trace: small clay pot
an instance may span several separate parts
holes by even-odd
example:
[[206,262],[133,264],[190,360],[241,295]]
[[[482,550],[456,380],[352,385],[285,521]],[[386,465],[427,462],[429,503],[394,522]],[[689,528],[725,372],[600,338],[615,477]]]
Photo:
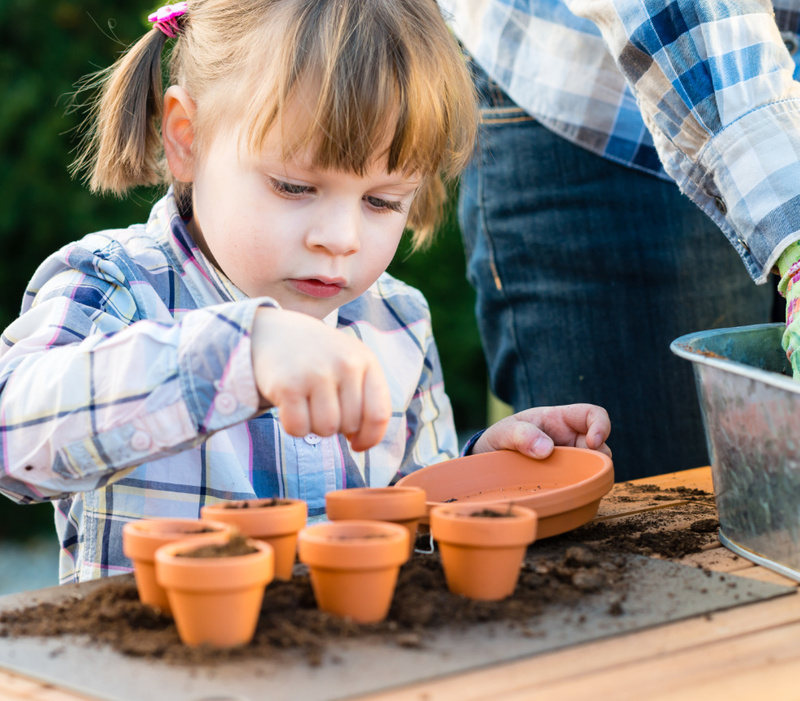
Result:
[[155,574],[155,553],[158,548],[172,542],[216,534],[229,534],[232,529],[227,524],[196,519],[180,518],[149,518],[129,522],[123,526],[123,553],[133,562],[135,579],[141,603],[160,609],[165,615],[172,615],[166,593],[157,582]]
[[448,587],[451,592],[474,599],[499,600],[510,596],[515,589],[526,550],[536,537],[537,517],[535,512],[524,507],[515,506],[489,507],[485,505],[464,503],[438,506],[429,511],[431,535],[437,541]]
[[306,525],[308,509],[307,504],[304,500],[296,499],[266,498],[229,502],[207,505],[201,508],[201,518],[229,524],[234,527],[245,536],[267,542],[273,547],[275,559],[275,579],[290,580],[296,557],[298,531]]
[[347,616],[360,623],[380,622],[388,615],[400,566],[409,558],[409,532],[404,526],[386,522],[350,520],[314,524],[300,531],[298,541],[299,560],[309,567],[312,586],[318,606],[321,610],[340,616]]
[[427,512],[425,491],[418,487],[396,487],[374,488],[365,487],[339,490],[326,493],[326,514],[330,521],[353,520],[374,520],[396,523],[408,529],[410,538],[409,557],[412,553],[416,540],[417,527],[420,520]]
[[202,557],[180,556],[203,546],[227,543],[228,535],[217,535],[172,543],[156,550],[156,574],[159,584],[166,590],[179,635],[184,644],[194,647],[202,645],[224,648],[247,644],[253,637],[258,620],[265,588],[272,579],[274,571],[274,556],[270,545],[258,540],[247,540],[255,551],[248,554],[220,557]]

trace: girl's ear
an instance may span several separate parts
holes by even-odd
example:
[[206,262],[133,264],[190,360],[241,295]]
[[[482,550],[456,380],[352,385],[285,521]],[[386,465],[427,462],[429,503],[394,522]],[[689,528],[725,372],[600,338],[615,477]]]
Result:
[[183,182],[192,182],[194,178],[194,161],[192,147],[194,139],[194,120],[196,112],[195,103],[187,91],[178,86],[170,86],[164,96],[162,124],[162,136],[167,163],[174,178]]

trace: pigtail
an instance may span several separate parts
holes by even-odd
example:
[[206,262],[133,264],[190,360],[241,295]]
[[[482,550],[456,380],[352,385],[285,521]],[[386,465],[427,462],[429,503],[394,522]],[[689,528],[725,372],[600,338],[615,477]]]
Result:
[[155,185],[165,180],[161,163],[162,144],[159,131],[163,107],[161,55],[167,36],[154,27],[114,63],[111,67],[88,78],[79,90],[100,90],[99,96],[90,106],[86,138],[71,171],[84,177],[92,192],[109,192],[121,196],[130,188],[141,185]]

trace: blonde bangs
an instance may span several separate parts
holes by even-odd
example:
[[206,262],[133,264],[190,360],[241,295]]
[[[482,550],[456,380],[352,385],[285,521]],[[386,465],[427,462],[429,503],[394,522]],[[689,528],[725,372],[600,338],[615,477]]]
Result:
[[[262,68],[251,72],[246,92],[228,103],[229,108],[239,103],[238,115],[249,125],[244,137],[250,150],[261,150],[271,130],[279,126],[286,159],[301,152],[310,155],[313,167],[363,174],[375,158],[386,158],[388,171],[421,176],[423,181],[408,221],[415,231],[414,244],[419,247],[430,235],[442,210],[444,190],[438,176],[448,179],[458,176],[472,154],[479,120],[473,86],[457,46],[441,20],[436,3],[372,0],[344,3],[324,3],[300,0],[284,5],[281,18],[272,17],[276,30],[270,32],[271,43],[252,48],[251,64]],[[299,100],[308,119],[290,123],[282,118],[293,100]]]

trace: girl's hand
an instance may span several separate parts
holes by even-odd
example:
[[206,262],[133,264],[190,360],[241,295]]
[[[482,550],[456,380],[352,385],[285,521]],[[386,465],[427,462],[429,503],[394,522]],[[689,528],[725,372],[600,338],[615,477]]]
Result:
[[341,432],[348,438],[354,450],[366,450],[379,442],[383,436],[391,416],[391,401],[387,382],[377,358],[365,344],[305,314],[285,310],[264,308],[257,312],[252,334],[252,359],[256,382],[264,408],[274,406],[278,408],[281,424],[289,434],[300,437],[312,432],[325,437]]
[[505,449],[514,450],[531,457],[541,459],[548,457],[552,453],[554,445],[581,447],[597,450],[611,457],[611,451],[605,443],[610,433],[611,426],[607,412],[601,407],[588,404],[573,404],[563,406],[532,408],[501,420],[487,429],[473,447],[472,454]]

